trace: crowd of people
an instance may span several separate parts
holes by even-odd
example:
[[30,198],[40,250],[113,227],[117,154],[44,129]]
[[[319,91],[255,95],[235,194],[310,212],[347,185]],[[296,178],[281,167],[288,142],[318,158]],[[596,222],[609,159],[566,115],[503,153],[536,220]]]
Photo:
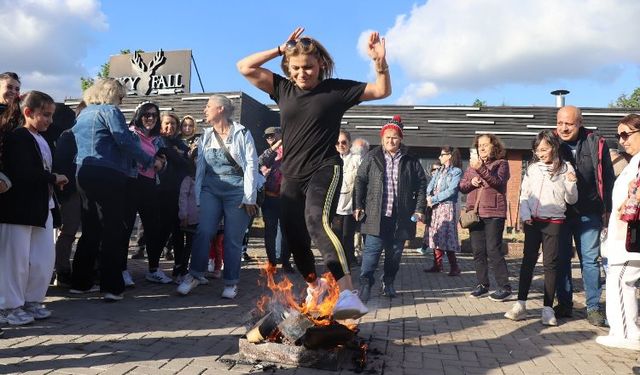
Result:
[[[507,302],[513,291],[502,246],[510,175],[505,146],[495,134],[478,134],[473,141],[468,166],[463,172],[461,151],[444,145],[428,175],[403,142],[403,123],[399,115],[382,125],[379,133],[380,145],[371,148],[365,139],[355,139],[339,124],[346,110],[361,102],[384,98],[392,92],[384,40],[374,31],[368,39],[368,50],[377,74],[371,83],[332,78],[335,63],[321,43],[296,28],[280,46],[249,55],[237,63],[238,71],[252,84],[270,95],[280,109],[280,127],[269,126],[262,135],[268,148],[259,156],[252,133],[233,119],[234,105],[225,95],[211,95],[203,111],[206,125],[200,135],[193,116],[180,118],[149,101],[139,103],[129,124],[118,107],[127,92],[117,79],[100,79],[83,93],[83,100],[74,113],[39,90],[20,95],[20,78],[13,72],[0,75],[0,323],[23,325],[52,315],[43,303],[51,280],[77,294],[101,292],[104,301],[119,301],[135,283],[127,268],[130,238],[138,216],[144,233],[144,248],[133,257],[148,259],[147,282],[177,285],[177,294],[187,295],[210,276],[223,279],[222,298],[236,298],[247,231],[259,211],[265,221],[264,240],[268,263],[289,273],[298,271],[307,283],[304,304],[317,305],[327,293],[330,283],[319,275],[311,245],[316,245],[340,292],[332,315],[336,319],[358,318],[367,313],[378,264],[384,249],[384,265],[380,279],[383,296],[396,297],[395,283],[406,241],[415,237],[417,222],[425,223],[423,252],[433,254],[433,265],[423,271],[432,274],[443,272],[446,254],[451,278],[462,274],[458,262],[460,217],[468,228],[477,282],[469,296]],[[640,276],[640,244],[634,231],[640,226],[640,172],[640,115],[627,115],[618,124],[617,140],[631,159],[616,179],[606,140],[582,126],[581,109],[567,105],[557,111],[557,129],[541,131],[532,142],[532,159],[522,180],[519,215],[525,240],[516,301],[504,317],[517,321],[528,317],[527,302],[534,268],[542,248],[544,275],[542,323],[551,326],[574,314],[571,264],[574,248],[580,260],[589,324],[611,327],[609,335],[596,339],[603,345],[640,350],[635,283]],[[173,249],[174,266],[170,276],[159,265],[166,245]],[[601,308],[601,264],[607,264],[607,315]],[[284,77],[263,67],[266,62],[279,57]],[[350,271],[359,266],[359,289],[354,286]],[[72,246],[81,224],[82,232],[72,257]],[[459,197],[466,193],[466,206],[460,211]],[[490,269],[496,284],[491,288]],[[54,244],[54,227],[59,229]]]

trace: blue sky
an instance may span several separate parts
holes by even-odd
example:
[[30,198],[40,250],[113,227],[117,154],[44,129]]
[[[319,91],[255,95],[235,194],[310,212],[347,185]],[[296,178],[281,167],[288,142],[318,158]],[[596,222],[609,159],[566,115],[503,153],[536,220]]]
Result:
[[[23,78],[23,89],[42,89],[60,99],[79,96],[79,76],[94,75],[108,58],[122,49],[165,50],[192,49],[207,92],[242,90],[262,102],[270,103],[269,98],[248,84],[236,71],[235,62],[250,53],[279,45],[297,25],[305,27],[306,33],[322,42],[334,57],[337,77],[366,81],[373,79],[373,70],[362,50],[363,40],[370,30],[376,30],[386,37],[394,94],[376,104],[469,105],[478,97],[489,105],[555,105],[550,91],[561,88],[571,90],[566,102],[580,106],[605,107],[623,93],[630,93],[640,85],[638,65],[640,54],[636,40],[640,32],[640,2],[633,0],[514,0],[346,1],[326,0],[322,2],[278,1],[244,1],[226,2],[195,0],[188,1],[150,0],[125,1],[71,0],[0,0],[0,44],[12,52],[0,54],[0,70],[16,70]],[[192,91],[199,89],[192,70]],[[278,71],[279,65],[274,61],[266,66]]]

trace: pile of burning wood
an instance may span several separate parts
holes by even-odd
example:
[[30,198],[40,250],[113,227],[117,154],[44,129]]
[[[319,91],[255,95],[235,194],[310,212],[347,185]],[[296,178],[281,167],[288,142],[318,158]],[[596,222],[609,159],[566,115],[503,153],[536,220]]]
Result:
[[359,352],[366,349],[357,338],[357,325],[351,321],[338,322],[332,319],[331,314],[339,296],[338,284],[329,272],[323,275],[329,286],[328,291],[320,301],[314,300],[300,303],[293,290],[293,283],[284,275],[279,283],[275,281],[276,268],[268,264],[261,269],[267,286],[271,293],[260,298],[251,313],[251,317],[248,322],[246,336],[240,340],[240,356],[244,359],[259,360],[268,362],[292,364],[298,366],[331,369],[335,370],[344,357],[346,352],[355,349]]

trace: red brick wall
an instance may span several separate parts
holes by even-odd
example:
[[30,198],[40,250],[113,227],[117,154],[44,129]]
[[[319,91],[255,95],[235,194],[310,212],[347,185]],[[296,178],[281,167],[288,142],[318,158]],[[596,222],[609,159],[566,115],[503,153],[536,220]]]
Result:
[[508,227],[513,227],[517,228],[519,225],[519,217],[518,215],[519,207],[518,203],[521,184],[522,169],[524,152],[517,150],[509,150],[507,154],[507,159],[510,170],[510,178],[507,187],[507,216],[505,226]]

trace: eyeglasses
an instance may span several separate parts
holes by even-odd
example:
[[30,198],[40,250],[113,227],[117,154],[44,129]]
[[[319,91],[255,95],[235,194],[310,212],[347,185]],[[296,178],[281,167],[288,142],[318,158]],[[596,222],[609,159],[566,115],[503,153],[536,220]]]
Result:
[[267,134],[269,135],[265,135],[265,139],[271,139],[275,138],[275,134]]
[[154,112],[150,112],[142,114],[142,118],[147,118],[145,119],[153,118],[157,118],[158,116],[158,114]]
[[295,40],[290,40],[286,42],[285,46],[287,50],[291,50],[295,49],[297,45],[300,45],[305,52],[312,49],[310,48],[315,45],[312,39],[305,37],[299,39]]
[[635,133],[640,132],[640,130],[637,130],[629,132],[624,131],[615,135],[615,137],[618,141],[622,140],[623,141],[627,141],[627,140],[631,135]]

